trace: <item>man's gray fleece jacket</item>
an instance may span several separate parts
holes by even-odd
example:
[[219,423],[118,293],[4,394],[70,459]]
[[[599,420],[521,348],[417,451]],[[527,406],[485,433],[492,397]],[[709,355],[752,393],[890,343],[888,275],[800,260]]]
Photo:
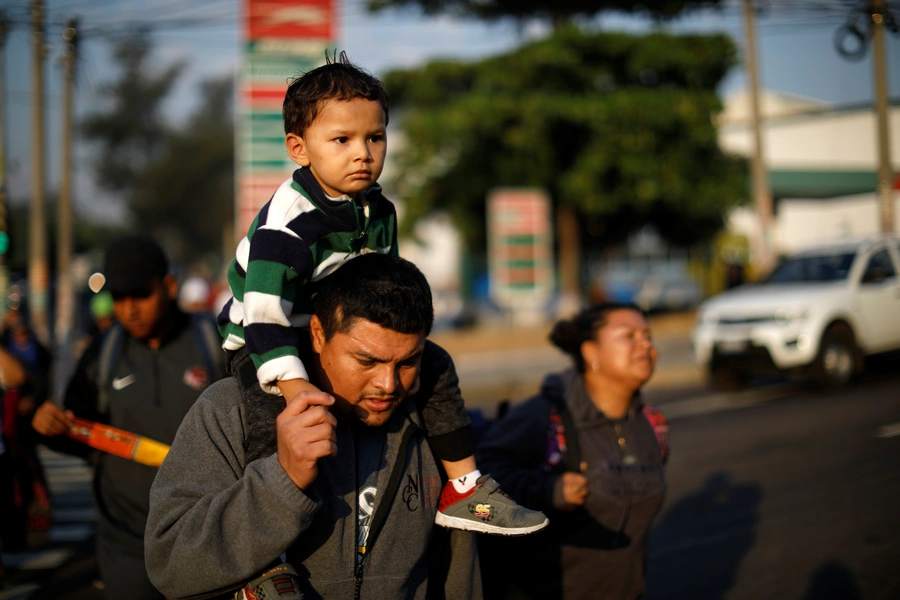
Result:
[[386,468],[378,472],[376,510],[371,523],[367,552],[357,567],[357,486],[354,438],[348,421],[338,419],[338,456],[319,460],[319,474],[308,495],[295,486],[281,467],[276,454],[245,464],[243,444],[248,428],[236,380],[227,378],[206,389],[184,420],[152,487],[145,540],[146,562],[151,582],[169,598],[207,598],[232,591],[274,563],[283,552],[305,582],[304,598],[378,599],[481,598],[482,592],[474,539],[468,532],[442,530],[433,525],[442,483],[438,468],[425,439],[423,426],[413,400],[408,398],[387,423]]

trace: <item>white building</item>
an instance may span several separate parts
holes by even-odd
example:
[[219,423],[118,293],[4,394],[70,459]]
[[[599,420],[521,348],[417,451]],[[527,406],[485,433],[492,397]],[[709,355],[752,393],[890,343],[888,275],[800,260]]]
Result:
[[[763,152],[774,202],[775,222],[772,238],[773,250],[782,254],[828,239],[876,234],[880,231],[879,201],[876,193],[878,162],[875,110],[871,105],[834,106],[817,100],[765,90],[761,97]],[[726,99],[725,109],[718,122],[720,144],[725,151],[748,157],[754,153],[748,93],[742,92]],[[893,173],[900,171],[900,101],[894,101],[889,108],[889,150]],[[730,220],[730,228],[753,239],[757,236],[758,221],[752,207],[735,211]],[[895,193],[895,231],[900,232],[900,194]]]

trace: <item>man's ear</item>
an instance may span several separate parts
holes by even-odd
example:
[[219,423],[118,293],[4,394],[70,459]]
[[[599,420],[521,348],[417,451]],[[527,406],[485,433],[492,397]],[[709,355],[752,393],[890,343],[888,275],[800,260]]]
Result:
[[288,154],[292,161],[303,167],[309,166],[310,162],[306,152],[306,145],[304,139],[293,133],[286,134],[285,144]]
[[162,280],[162,285],[167,298],[172,301],[176,301],[178,297],[178,282],[174,275],[168,273]]
[[321,354],[326,343],[324,329],[320,320],[316,315],[312,315],[309,323],[310,335],[313,350],[317,354]]

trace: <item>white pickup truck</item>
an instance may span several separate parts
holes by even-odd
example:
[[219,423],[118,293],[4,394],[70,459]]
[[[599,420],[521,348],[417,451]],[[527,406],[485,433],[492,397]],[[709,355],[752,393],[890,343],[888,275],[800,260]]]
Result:
[[707,368],[713,385],[724,388],[740,387],[750,375],[766,371],[809,374],[823,388],[844,386],[864,369],[864,356],[900,349],[900,238],[887,236],[869,240],[836,242],[799,252],[784,259],[762,283],[741,286],[710,298],[700,305],[692,342],[696,361]]

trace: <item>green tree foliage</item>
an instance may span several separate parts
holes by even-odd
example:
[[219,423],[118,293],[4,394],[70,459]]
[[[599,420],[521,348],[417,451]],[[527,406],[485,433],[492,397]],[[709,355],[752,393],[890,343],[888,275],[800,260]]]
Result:
[[[6,264],[11,273],[18,273],[24,276],[28,269],[29,246],[28,242],[30,214],[29,200],[24,198],[19,201],[11,201],[7,207],[7,222],[10,241],[9,251],[5,257]],[[114,239],[122,234],[122,228],[101,223],[94,223],[83,220],[76,220],[74,224],[73,238],[76,253],[85,253],[104,247]],[[55,234],[58,230],[58,196],[52,190],[46,196],[47,216],[47,231],[49,232],[47,254],[52,270],[56,269],[57,247],[58,238]]]
[[166,122],[162,108],[185,66],[177,63],[158,71],[153,68],[151,40],[145,34],[128,38],[116,45],[114,55],[119,67],[119,77],[102,87],[111,104],[99,108],[82,122],[82,130],[87,140],[98,147],[95,163],[96,180],[102,188],[118,194],[127,203],[133,225],[164,239],[174,262],[188,264],[210,253],[220,254],[224,230],[233,220],[234,184],[234,151],[233,82],[231,78],[200,82],[201,99],[195,112],[177,126]]
[[578,17],[589,17],[605,11],[616,11],[628,13],[643,13],[658,19],[669,19],[677,16],[685,11],[704,6],[718,6],[722,0],[557,0],[550,2],[546,0],[369,0],[368,5],[369,9],[375,11],[397,7],[415,6],[423,10],[426,14],[447,13],[486,19],[495,19],[505,17],[512,17],[520,19],[534,18],[545,19],[555,23],[560,23]]
[[647,36],[586,32],[570,26],[511,53],[470,64],[437,61],[418,69],[389,73],[385,82],[401,120],[406,140],[399,157],[398,189],[410,204],[403,224],[408,227],[414,219],[438,208],[448,210],[476,250],[484,246],[485,195],[496,186],[537,186],[548,190],[554,200],[572,206],[580,217],[586,246],[619,241],[645,224],[653,222],[667,239],[680,245],[694,242],[717,231],[724,210],[746,195],[743,163],[720,152],[713,116],[722,109],[715,89],[736,59],[736,47],[727,36],[676,36],[659,32]]
[[142,170],[157,156],[164,143],[168,132],[162,112],[162,105],[183,70],[184,64],[174,64],[158,73],[154,72],[151,62],[152,43],[146,33],[139,33],[122,38],[114,47],[114,58],[120,69],[120,78],[100,86],[100,96],[108,99],[108,104],[99,107],[82,120],[81,130],[85,140],[99,146],[95,161],[96,181],[100,187],[112,192],[129,194],[138,184]]
[[234,133],[232,104],[233,92],[233,80],[229,77],[205,82],[201,86],[201,100],[195,112],[184,127],[169,134],[158,157],[147,166],[141,177],[142,185],[134,194],[131,209],[137,221],[150,230],[162,232],[177,239],[177,247],[172,248],[173,253],[183,254],[182,261],[221,249],[225,228],[234,221]]

